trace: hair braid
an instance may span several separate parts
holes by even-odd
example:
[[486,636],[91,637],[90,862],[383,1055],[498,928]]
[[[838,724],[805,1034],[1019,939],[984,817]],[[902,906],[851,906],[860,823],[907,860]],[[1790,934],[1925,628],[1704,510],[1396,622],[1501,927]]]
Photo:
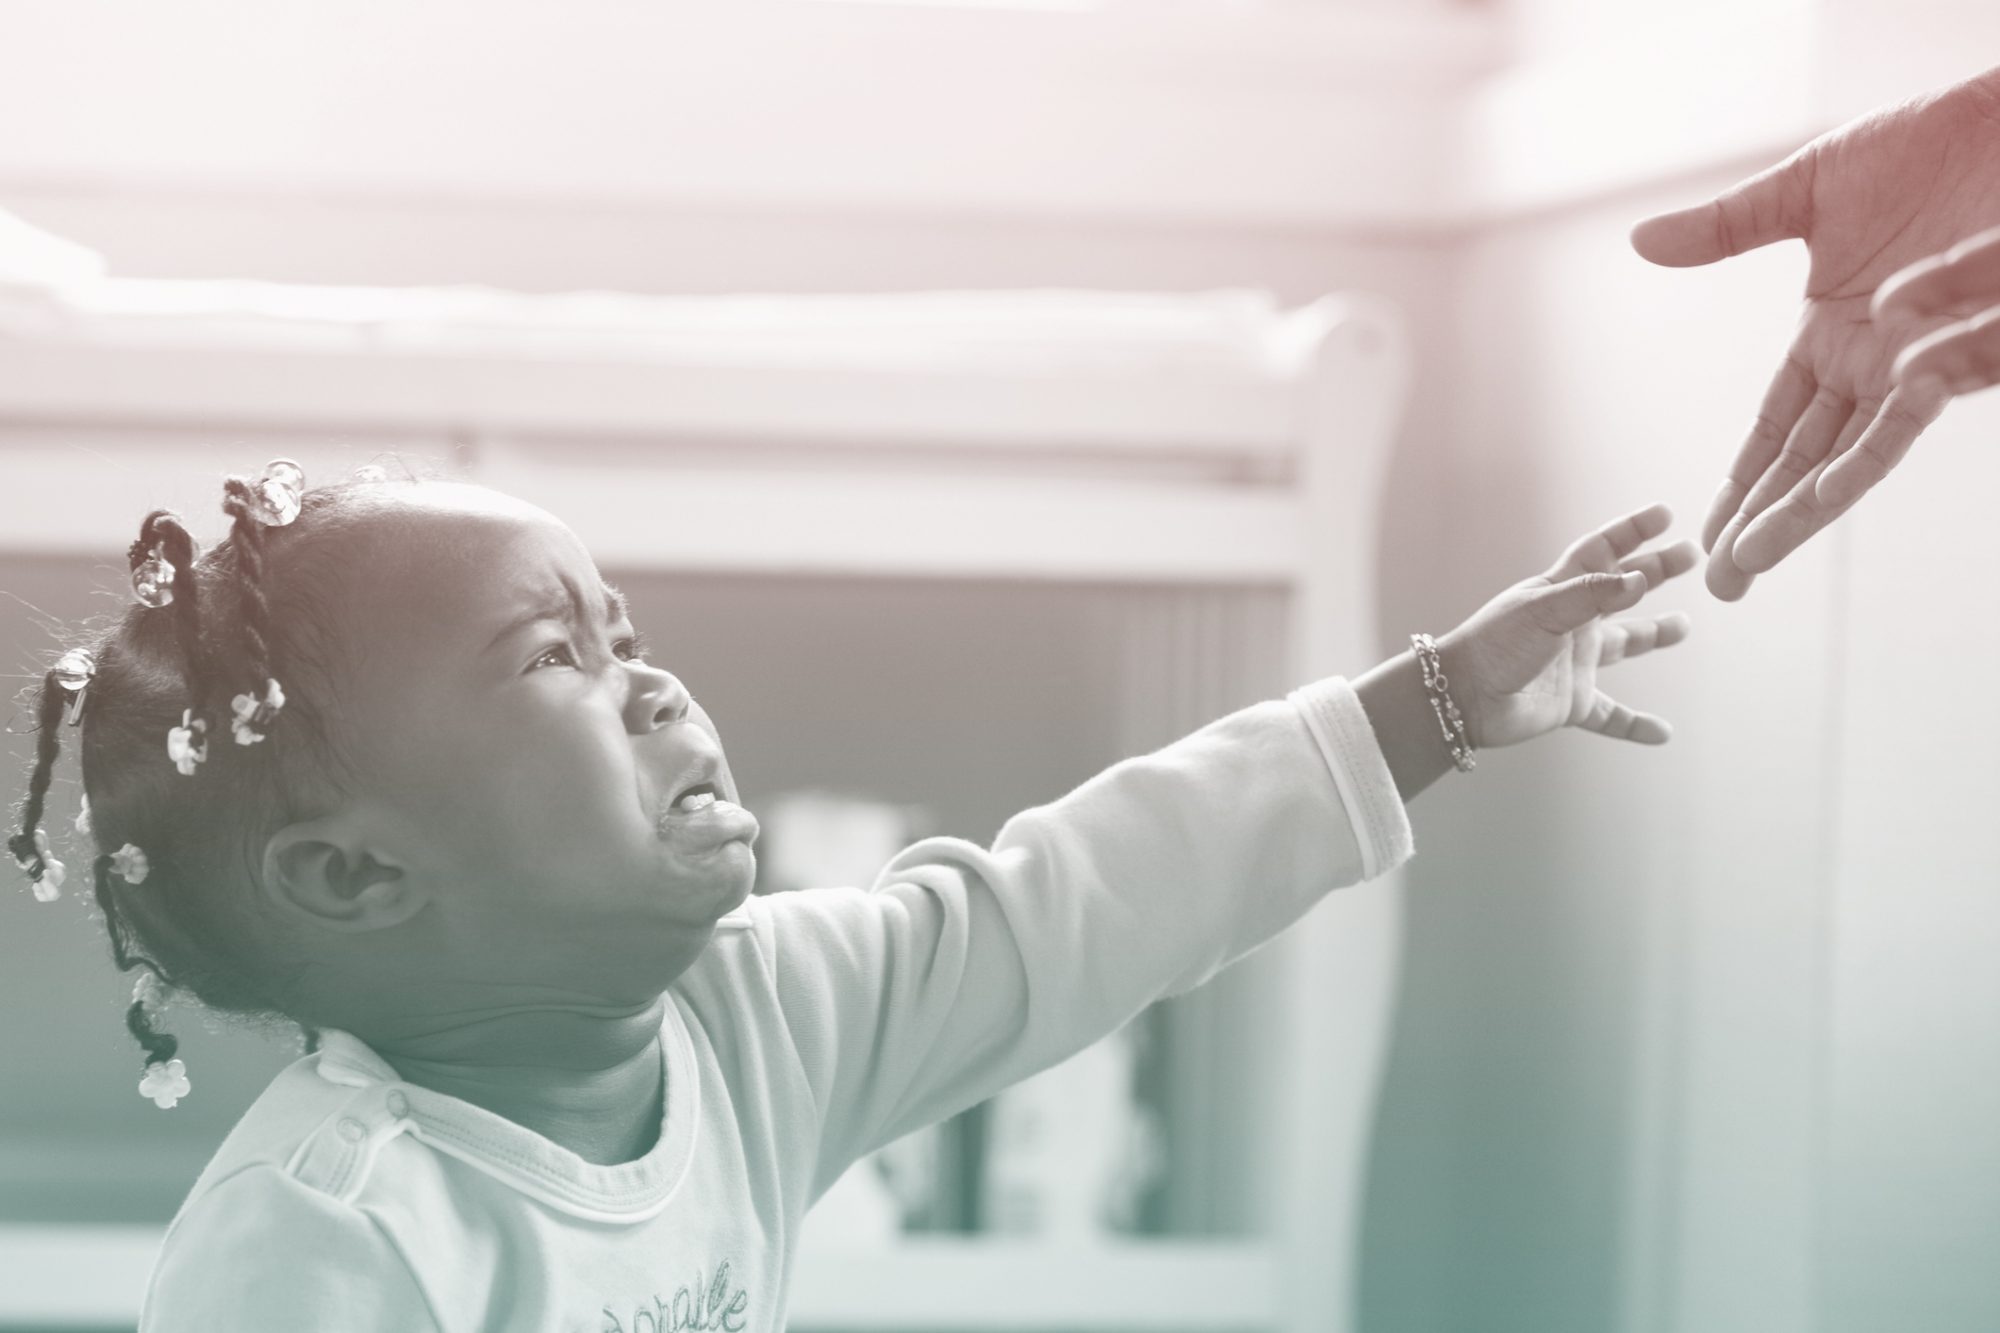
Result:
[[56,673],[52,668],[44,677],[37,707],[37,735],[36,754],[30,772],[27,796],[23,804],[20,830],[8,839],[7,846],[18,862],[28,869],[32,878],[39,879],[45,868],[45,860],[36,844],[35,833],[40,822],[59,751],[61,722],[66,692],[57,682]]
[[[128,949],[126,931],[112,895],[111,880],[113,856],[103,853],[94,861],[93,876],[96,901],[104,917],[114,959],[121,972],[142,967],[164,986],[172,984],[161,967],[153,959]],[[135,999],[126,1012],[127,1029],[146,1051],[148,1067],[168,1061],[177,1053],[178,1041],[173,1035],[156,1030],[143,1000]]]
[[178,1051],[178,1039],[173,1035],[155,1028],[150,1014],[143,1000],[134,1000],[126,1011],[126,1025],[130,1033],[147,1052],[147,1068],[157,1064],[163,1064],[173,1059]]
[[205,655],[202,651],[195,565],[200,554],[197,545],[177,514],[168,510],[154,510],[143,519],[138,539],[128,548],[128,562],[135,570],[156,546],[173,569],[172,588],[175,628],[190,687],[191,706],[199,713],[205,688]]
[[112,854],[101,854],[94,861],[93,876],[96,901],[105,919],[114,960],[120,971],[128,971],[136,967],[145,968],[164,984],[171,984],[165,973],[154,960],[130,950],[126,931],[112,895],[110,879],[114,863]]
[[[144,955],[126,949],[126,932],[118,914],[118,903],[112,899],[112,858],[104,854],[91,869],[98,897],[98,911],[104,912],[104,931],[112,940],[112,959],[122,974],[140,966],[151,974],[160,985],[173,985],[159,965]],[[146,1052],[146,1068],[163,1065],[180,1049],[180,1039],[155,1027],[142,999],[135,999],[126,1011],[126,1030]]]
[[262,690],[270,675],[270,612],[265,586],[265,527],[258,515],[260,499],[252,483],[238,476],[226,479],[223,510],[234,519],[230,539],[235,551],[240,586],[242,631],[252,673],[252,694]]

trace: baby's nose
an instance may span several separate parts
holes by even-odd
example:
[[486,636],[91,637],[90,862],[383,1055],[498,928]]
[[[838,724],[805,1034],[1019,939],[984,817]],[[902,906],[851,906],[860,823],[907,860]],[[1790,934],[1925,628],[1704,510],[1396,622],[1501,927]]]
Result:
[[657,729],[682,720],[687,716],[691,705],[691,695],[677,678],[670,673],[640,664],[638,668],[639,678],[632,693],[631,718],[643,729]]

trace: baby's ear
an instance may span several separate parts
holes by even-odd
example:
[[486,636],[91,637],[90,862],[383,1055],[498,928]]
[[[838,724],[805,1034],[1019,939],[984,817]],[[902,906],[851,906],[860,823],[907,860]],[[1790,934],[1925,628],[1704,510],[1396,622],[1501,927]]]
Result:
[[423,888],[365,835],[360,818],[352,812],[344,812],[289,825],[266,841],[262,865],[262,890],[281,912],[303,924],[345,933],[358,933],[400,925],[421,910],[428,898]]

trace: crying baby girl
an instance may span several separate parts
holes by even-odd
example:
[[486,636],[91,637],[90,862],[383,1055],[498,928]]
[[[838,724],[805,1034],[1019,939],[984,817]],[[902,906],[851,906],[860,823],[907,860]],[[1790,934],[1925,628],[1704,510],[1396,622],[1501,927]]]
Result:
[[257,1097],[201,1175],[170,1228],[144,1303],[142,1330],[489,1330],[782,1327],[797,1234],[812,1203],[860,1156],[1055,1064],[1278,934],[1332,890],[1390,871],[1413,852],[1406,804],[1477,753],[1574,726],[1645,745],[1666,741],[1668,726],[1605,692],[1606,667],[1686,636],[1684,617],[1631,614],[1650,590],[1696,563],[1691,543],[1657,546],[1670,515],[1654,505],[1579,538],[1548,571],[1503,589],[1460,626],[1347,678],[1325,677],[1223,717],[1008,820],[990,845],[931,836],[895,854],[870,886],[753,897],[757,817],[740,805],[722,734],[666,660],[656,660],[576,532],[537,506],[472,484],[364,474],[317,487],[284,459],[224,486],[228,536],[205,552],[174,513],[147,514],[129,551],[135,597],[114,625],[64,651],[41,684],[36,757],[12,851],[43,898],[60,890],[65,872],[42,818],[64,737],[78,754],[94,853],[83,879],[102,913],[115,962],[143,978],[127,1021],[144,1054],[141,1093],[168,1107],[196,1081],[157,1016],[161,995],[298,1024],[309,1048]]

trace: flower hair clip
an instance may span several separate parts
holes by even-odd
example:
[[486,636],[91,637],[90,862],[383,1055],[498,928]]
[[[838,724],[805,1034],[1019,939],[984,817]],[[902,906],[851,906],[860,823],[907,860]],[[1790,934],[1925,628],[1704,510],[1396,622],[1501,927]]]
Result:
[[111,869],[129,884],[136,885],[143,883],[150,871],[149,859],[143,850],[128,842],[110,855]]
[[192,709],[184,709],[181,725],[169,729],[167,740],[167,752],[181,775],[193,775],[197,766],[207,758],[206,719],[193,716]]
[[266,680],[266,693],[262,700],[249,693],[242,693],[233,697],[231,706],[233,714],[231,726],[235,741],[240,745],[254,744],[266,738],[265,732],[257,729],[267,727],[285,705],[285,695],[278,681],[274,678]]
[[31,835],[17,835],[9,840],[9,850],[13,852],[17,864],[29,877],[35,898],[44,903],[55,901],[66,878],[66,866],[53,856],[47,830],[38,826]]
[[192,1090],[184,1062],[177,1057],[161,1063],[149,1065],[139,1084],[139,1094],[151,1100],[161,1109],[171,1109]]

